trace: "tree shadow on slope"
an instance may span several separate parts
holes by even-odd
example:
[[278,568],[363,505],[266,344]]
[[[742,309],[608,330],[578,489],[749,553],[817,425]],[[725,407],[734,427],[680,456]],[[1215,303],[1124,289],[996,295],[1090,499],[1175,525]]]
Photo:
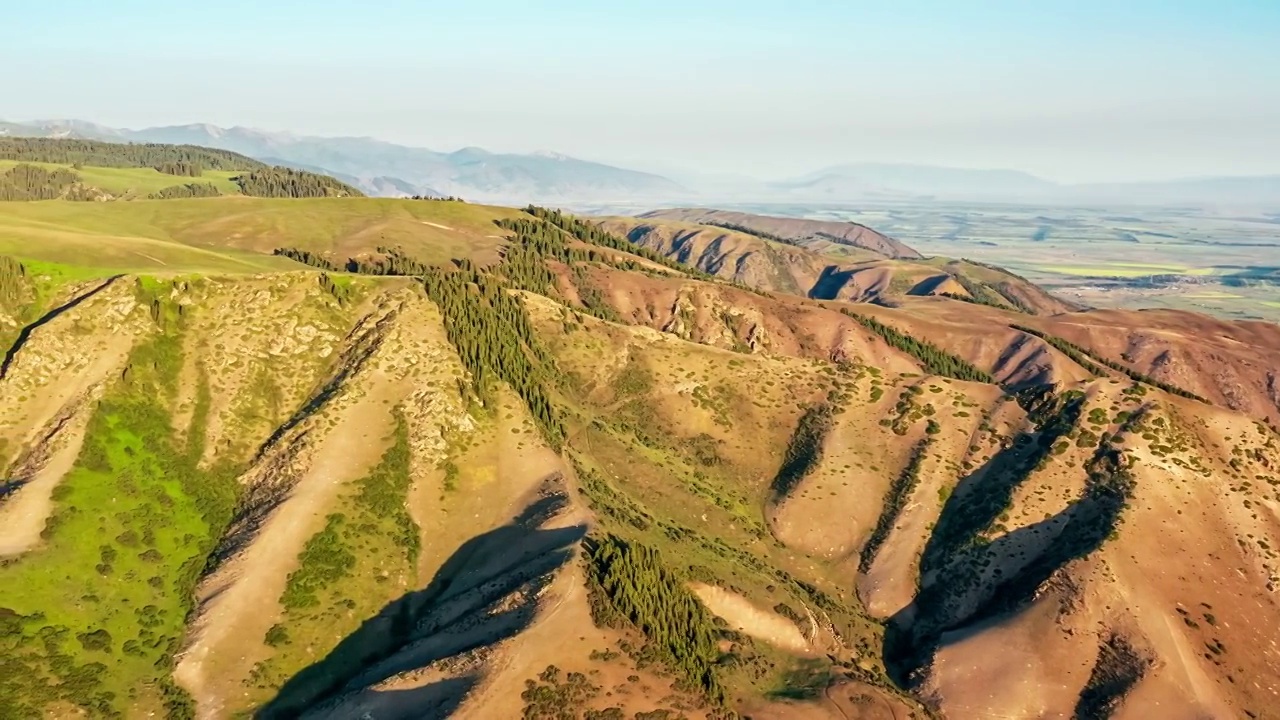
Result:
[[843,270],[835,265],[830,265],[823,268],[818,279],[814,283],[808,294],[809,299],[824,300],[835,300],[851,280],[855,272],[851,269]]
[[800,482],[816,468],[822,459],[824,443],[832,428],[834,411],[830,405],[819,404],[807,408],[799,420],[788,443],[783,463],[770,486],[771,502],[777,503],[791,494]]
[[1055,445],[1071,431],[1078,421],[1083,409],[1083,397],[1068,399],[1059,408],[1041,413],[1037,431],[1020,433],[1010,446],[1003,448],[982,466],[961,480],[944,507],[922,554],[920,565],[922,583],[928,583],[929,575],[944,565],[957,552],[973,541],[977,534],[994,524],[1010,505],[1015,491],[1043,461],[1049,458]]
[[1132,491],[1133,480],[1121,451],[1107,445],[1099,448],[1089,464],[1089,475],[1081,496],[1060,512],[1037,523],[1010,531],[990,542],[974,537],[945,558],[935,558],[936,567],[930,578],[923,580],[914,601],[887,622],[883,651],[885,665],[896,682],[905,687],[916,684],[919,669],[926,665],[941,646],[961,640],[979,630],[979,625],[1016,612],[1030,604],[1041,587],[1061,568],[1098,550],[1115,531]]
[[1130,639],[1114,631],[1100,642],[1094,666],[1089,679],[1079,696],[1071,720],[1091,720],[1095,718],[1110,718],[1129,694],[1150,670],[1154,661],[1150,653],[1136,647]]
[[[255,717],[260,719],[295,718],[341,702],[343,698],[402,673],[492,644],[523,631],[535,618],[540,591],[549,584],[555,571],[569,561],[587,529],[582,525],[551,529],[541,527],[566,507],[567,497],[561,492],[545,494],[509,523],[468,540],[445,562],[425,589],[411,592],[391,603],[335,647],[328,656],[293,676]],[[444,717],[480,677],[470,674],[410,690],[369,692],[390,704],[421,703],[408,717]],[[437,707],[428,715],[422,715],[425,707]]]
[[3,358],[0,362],[0,381],[6,377],[18,353],[25,345],[34,331],[47,324],[61,315],[71,310],[104,291],[124,275],[115,275],[105,279],[102,283],[87,291],[73,298],[69,301],[48,311],[38,319],[22,328],[12,345],[7,349]]

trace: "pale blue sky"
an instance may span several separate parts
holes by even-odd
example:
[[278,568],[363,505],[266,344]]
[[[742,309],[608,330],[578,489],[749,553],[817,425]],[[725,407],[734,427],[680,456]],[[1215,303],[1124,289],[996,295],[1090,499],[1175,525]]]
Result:
[[488,1],[223,0],[216,3],[132,0],[4,1],[0,119],[74,118],[127,127],[202,122],[325,135],[366,135],[445,151],[472,144],[500,151],[550,150],[633,166],[784,176],[844,162],[874,161],[1017,168],[1065,181],[1160,178],[1191,175],[1280,173],[1280,0],[1083,0],[751,1],[544,2]]

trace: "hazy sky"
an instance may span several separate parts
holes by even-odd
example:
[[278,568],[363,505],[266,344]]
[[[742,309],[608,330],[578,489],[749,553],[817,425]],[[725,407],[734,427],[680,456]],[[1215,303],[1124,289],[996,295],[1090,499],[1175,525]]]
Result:
[[0,58],[7,70],[0,82],[0,119],[74,118],[127,127],[203,122],[324,135],[366,135],[445,151],[472,144],[499,151],[554,150],[582,157],[654,169],[677,168],[772,177],[805,173],[825,165],[867,161],[1017,168],[1065,181],[1159,178],[1196,175],[1280,173],[1280,0],[959,0],[619,1],[393,0],[223,0],[213,3],[130,0],[5,0]]

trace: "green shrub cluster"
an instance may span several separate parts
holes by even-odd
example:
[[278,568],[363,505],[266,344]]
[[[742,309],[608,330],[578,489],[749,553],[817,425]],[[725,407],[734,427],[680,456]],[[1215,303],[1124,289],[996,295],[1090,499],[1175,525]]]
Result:
[[788,444],[783,463],[771,486],[772,495],[775,500],[781,499],[790,493],[801,480],[820,462],[823,451],[823,443],[832,426],[833,408],[825,404],[819,404],[806,409],[799,421]]
[[[601,688],[592,682],[582,673],[570,672],[562,677],[560,669],[551,664],[539,675],[538,680],[526,680],[524,690],[520,696],[525,703],[522,712],[522,720],[581,720],[585,703],[599,696]],[[616,717],[620,720],[625,719],[619,708],[617,712],[603,715],[596,713],[590,717],[602,719]]]
[[[56,507],[41,535],[45,546],[0,568],[0,609],[0,622],[9,621],[0,632],[0,706],[16,717],[39,716],[54,702],[76,705],[96,717],[122,717],[141,692],[162,699],[167,717],[194,717],[192,700],[172,682],[172,671],[197,581],[236,504],[235,472],[227,468],[208,470],[199,467],[209,391],[200,389],[186,446],[173,441],[169,409],[181,362],[181,339],[174,326],[162,326],[162,334],[136,347],[122,376],[101,400],[89,422],[77,464],[53,493]],[[168,296],[159,283],[149,282],[138,287],[140,301]],[[176,317],[174,312],[161,307],[153,316]]]
[[407,424],[402,417],[397,417],[393,442],[372,472],[357,483],[359,491],[354,502],[363,522],[389,522],[392,528],[391,535],[396,545],[406,551],[409,567],[416,567],[420,546],[418,527],[409,513],[405,500],[413,481],[410,472],[410,448]]
[[341,512],[328,515],[325,528],[309,539],[299,557],[299,567],[288,576],[286,587],[280,600],[286,611],[314,607],[319,604],[318,592],[351,574],[357,559],[343,543],[342,533],[346,518]]

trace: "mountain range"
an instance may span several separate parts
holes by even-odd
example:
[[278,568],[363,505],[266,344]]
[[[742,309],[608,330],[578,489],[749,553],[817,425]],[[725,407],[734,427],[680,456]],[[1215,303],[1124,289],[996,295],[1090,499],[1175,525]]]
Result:
[[446,153],[399,145],[363,137],[321,138],[269,132],[240,127],[224,128],[207,124],[196,124],[131,130],[112,128],[76,120],[52,120],[18,124],[0,122],[0,135],[70,137],[118,142],[184,144],[228,150],[275,164],[329,174],[376,196],[459,196],[479,202],[562,202],[577,201],[662,200],[691,196],[692,192],[661,176],[585,161],[554,153],[514,154],[495,153],[472,147]]
[[793,178],[768,180],[697,172],[656,174],[551,153],[497,153],[470,146],[450,153],[406,146],[366,137],[316,137],[238,127],[195,124],[128,130],[77,120],[46,120],[21,123],[0,122],[0,136],[74,137],[119,142],[189,144],[233,151],[267,162],[331,175],[374,196],[457,196],[480,202],[516,204],[534,202],[566,206],[607,203],[642,206],[777,201],[829,203],[930,200],[1056,204],[1220,205],[1280,208],[1280,175],[1213,177],[1146,182],[1066,184],[1054,182],[1017,170],[956,168],[906,164],[862,163],[835,165]]

